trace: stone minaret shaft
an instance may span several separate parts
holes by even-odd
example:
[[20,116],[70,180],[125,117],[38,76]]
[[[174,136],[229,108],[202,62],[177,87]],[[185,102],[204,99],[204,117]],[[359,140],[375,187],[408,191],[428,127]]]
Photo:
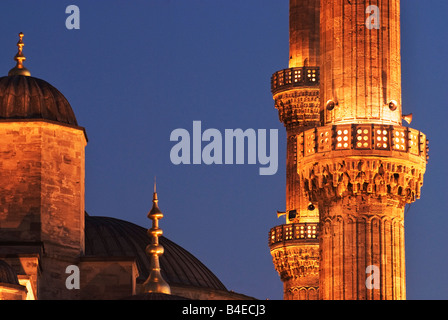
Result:
[[307,129],[320,125],[319,98],[319,0],[290,0],[290,25],[289,29],[290,37],[290,54],[289,69],[278,72],[273,76],[273,93],[275,105],[279,112],[279,119],[285,126],[287,135],[286,212],[296,210],[298,214],[302,216],[302,222],[315,222],[314,218],[318,216],[317,212],[309,212],[308,207],[309,203],[300,192],[300,182],[297,173],[296,153],[297,135]]
[[[400,0],[378,0],[373,2],[365,0],[320,0],[321,110],[323,114],[323,126],[306,130],[297,137],[297,169],[305,194],[319,208],[320,220],[319,244],[320,248],[320,267],[319,290],[321,299],[406,299],[405,267],[404,207],[419,198],[427,161],[427,136],[416,130],[402,126],[400,42]],[[376,27],[368,23],[373,16]]]
[[[321,17],[321,94],[323,108],[328,101],[332,101],[339,107],[325,111],[325,124],[334,123],[376,123],[392,125],[401,125],[401,61],[400,38],[400,0],[386,0],[366,1],[328,0],[320,2],[322,6]],[[387,107],[392,100],[396,104],[395,108]],[[374,23],[378,23],[379,30],[375,28]]]
[[313,206],[303,192],[303,184],[297,172],[297,137],[305,130],[320,125],[319,80],[319,0],[290,0],[290,46],[289,69],[278,71],[272,77],[272,90],[275,106],[279,113],[279,118],[286,128],[287,138],[286,177],[286,224],[271,229],[269,242],[274,264],[284,284],[284,299],[318,299],[318,222],[319,216],[317,207]]

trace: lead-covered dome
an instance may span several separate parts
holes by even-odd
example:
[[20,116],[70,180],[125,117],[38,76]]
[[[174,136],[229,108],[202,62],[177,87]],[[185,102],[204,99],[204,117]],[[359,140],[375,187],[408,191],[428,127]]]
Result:
[[[145,250],[151,240],[147,233],[147,229],[130,222],[110,217],[102,217],[85,215],[85,256],[116,257],[128,256],[135,257],[139,274],[138,280],[142,282],[146,280],[151,269],[150,263],[150,259]],[[161,272],[164,279],[171,285],[188,286],[228,291],[222,283],[205,265],[189,252],[167,238],[163,236],[159,238],[161,244],[164,248],[164,253],[160,258]]]
[[21,75],[10,75],[0,78],[0,120],[41,119],[55,121],[65,124],[77,126],[77,121],[74,113],[68,101],[60,91],[44,80],[29,76]]
[[24,33],[20,32],[18,44],[17,42],[18,51],[14,58],[17,63],[15,67],[10,70],[7,76],[0,78],[0,120],[19,120],[23,119],[50,120],[65,124],[77,126],[77,121],[74,113],[69,103],[62,93],[50,84],[42,79],[31,77],[31,73],[23,64],[26,59],[23,53],[23,48],[25,45],[23,42]]

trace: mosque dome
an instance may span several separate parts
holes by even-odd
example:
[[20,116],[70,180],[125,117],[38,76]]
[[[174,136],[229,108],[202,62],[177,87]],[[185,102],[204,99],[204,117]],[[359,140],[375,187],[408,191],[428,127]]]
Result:
[[19,285],[19,283],[17,275],[13,269],[8,263],[3,260],[0,260],[0,283],[10,284]]
[[77,121],[74,113],[69,103],[62,93],[53,86],[47,82],[38,78],[32,77],[30,71],[24,67],[23,63],[26,59],[22,51],[24,45],[22,40],[23,38],[23,33],[19,33],[20,40],[17,44],[19,50],[14,59],[17,61],[17,65],[9,71],[8,76],[0,77],[0,120],[7,120],[11,119],[15,120],[24,119],[41,119],[59,122],[65,124],[77,126]]
[[[114,257],[119,257],[128,256],[135,257],[139,275],[137,282],[143,283],[148,277],[151,270],[150,259],[145,250],[150,243],[151,239],[148,235],[146,229],[130,222],[110,217],[102,217],[86,215],[85,222],[85,256]],[[160,259],[161,273],[163,277],[170,286],[185,286],[228,291],[222,282],[200,261],[189,252],[164,236],[159,237],[160,243],[164,248],[164,252]]]
[[75,115],[69,103],[62,93],[49,83],[43,80],[34,77],[21,75],[11,75],[0,78],[0,120],[11,119],[17,120],[20,119],[41,119],[54,121],[70,125],[78,125]]

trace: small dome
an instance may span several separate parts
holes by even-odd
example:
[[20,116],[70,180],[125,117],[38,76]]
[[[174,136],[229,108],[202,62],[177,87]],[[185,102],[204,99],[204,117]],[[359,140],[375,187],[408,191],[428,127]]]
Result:
[[71,125],[78,125],[75,115],[69,103],[62,93],[46,81],[34,77],[21,75],[11,75],[0,78],[0,120],[11,119],[40,119],[49,120]]
[[[142,282],[146,280],[151,269],[150,263],[150,259],[145,250],[147,245],[149,245],[151,240],[147,233],[147,229],[126,221],[109,217],[85,216],[85,256],[101,256],[105,257],[118,256],[128,256],[135,257],[139,274],[138,280]],[[172,286],[178,285],[204,288],[208,288],[228,291],[222,283],[207,267],[189,252],[167,238],[163,236],[159,238],[160,243],[164,248],[164,253],[160,258],[161,272],[164,279]]]
[[6,261],[2,260],[0,260],[0,283],[19,285],[19,283],[17,275],[13,269]]

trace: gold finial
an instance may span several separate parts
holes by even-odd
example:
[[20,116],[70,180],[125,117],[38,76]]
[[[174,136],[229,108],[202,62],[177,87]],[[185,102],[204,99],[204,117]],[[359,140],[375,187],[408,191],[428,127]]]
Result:
[[21,31],[21,33],[19,33],[19,40],[17,44],[18,49],[18,53],[15,55],[14,60],[18,62],[17,63],[15,67],[9,71],[8,76],[18,75],[29,76],[31,75],[29,70],[23,66],[23,62],[27,59],[26,58],[23,54],[23,49],[24,45],[23,40],[24,35]]
[[148,234],[151,238],[151,243],[147,246],[146,251],[151,259],[151,269],[150,274],[148,278],[144,284],[144,293],[158,293],[171,294],[170,286],[163,278],[160,271],[161,270],[160,265],[159,258],[164,252],[164,248],[159,243],[159,238],[163,233],[162,229],[159,228],[159,220],[163,218],[163,214],[158,206],[158,199],[156,189],[156,181],[154,184],[153,204],[152,208],[148,214],[148,218],[153,221],[152,228],[148,230]]
[[156,177],[154,177],[154,189],[153,198],[153,202],[155,199],[158,203],[157,197],[156,182]]

